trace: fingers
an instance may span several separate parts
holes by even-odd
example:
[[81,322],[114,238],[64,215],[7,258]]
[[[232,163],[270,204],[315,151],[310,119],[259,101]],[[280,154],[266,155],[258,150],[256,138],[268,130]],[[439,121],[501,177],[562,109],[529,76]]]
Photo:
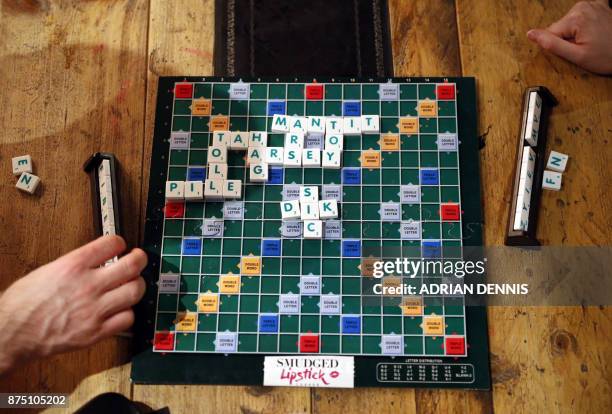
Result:
[[123,311],[115,314],[103,322],[102,326],[99,333],[99,340],[116,334],[126,330],[131,327],[134,322],[134,313],[131,309],[127,309]]
[[124,256],[115,263],[99,270],[96,275],[99,280],[98,282],[102,289],[103,290],[111,290],[137,277],[147,265],[147,256],[143,250],[137,248],[132,250],[130,253]]
[[108,260],[122,253],[126,247],[125,241],[120,236],[103,236],[67,254],[65,257],[69,257],[79,262],[83,263],[87,266],[92,268],[100,266]]
[[566,39],[574,39],[576,32],[576,28],[575,23],[570,14],[567,14],[559,20],[551,24],[547,29],[550,32],[559,37]]
[[138,277],[114,289],[107,292],[100,297],[99,302],[102,317],[106,317],[130,308],[140,301],[145,291],[145,282],[142,277]]
[[565,40],[546,30],[542,29],[534,29],[527,32],[527,37],[532,41],[538,44],[542,48],[573,63],[579,63],[582,57],[582,52],[580,46]]

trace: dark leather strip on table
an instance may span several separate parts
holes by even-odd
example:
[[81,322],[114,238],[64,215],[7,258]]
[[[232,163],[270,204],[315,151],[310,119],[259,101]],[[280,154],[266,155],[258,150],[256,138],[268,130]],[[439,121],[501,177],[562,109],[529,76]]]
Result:
[[386,77],[393,76],[392,56],[389,29],[388,4],[386,0],[232,0],[216,0],[215,23],[214,71],[217,76],[281,77],[312,76]]

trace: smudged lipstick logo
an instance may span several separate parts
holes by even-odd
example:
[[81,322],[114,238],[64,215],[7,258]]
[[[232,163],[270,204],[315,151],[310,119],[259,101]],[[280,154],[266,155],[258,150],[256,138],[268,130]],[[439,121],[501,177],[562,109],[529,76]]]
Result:
[[266,357],[264,371],[264,385],[279,386],[326,387],[349,388],[354,386],[354,360],[350,357],[326,356],[315,356],[311,357],[299,356],[286,356],[270,357]]
[[318,382],[322,385],[329,385],[331,380],[339,377],[341,373],[337,370],[338,366],[338,361],[333,359],[320,358],[314,359],[281,358],[277,360],[277,366],[281,368],[280,375],[280,379],[289,383],[289,385],[300,385],[300,383],[309,383]]
[[320,382],[324,385],[328,385],[331,383],[325,378],[328,376],[333,379],[337,378],[341,374],[337,371],[332,371],[327,374],[324,370],[307,368],[300,370],[295,370],[292,368],[287,369],[283,368],[280,377],[281,380],[288,380],[289,385],[298,385],[302,382],[309,382],[316,381]]

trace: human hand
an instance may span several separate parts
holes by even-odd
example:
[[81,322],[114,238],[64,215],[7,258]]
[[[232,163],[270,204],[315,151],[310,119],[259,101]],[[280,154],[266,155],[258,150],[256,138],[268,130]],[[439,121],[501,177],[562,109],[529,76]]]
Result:
[[119,255],[126,247],[124,240],[117,236],[104,236],[65,255],[52,262],[37,269],[13,283],[0,297],[0,374],[7,371],[19,362],[27,359],[46,356],[88,346],[104,338],[125,330],[133,324],[134,314],[131,308],[144,295],[145,283],[140,274],[147,262],[146,254],[141,249],[135,249],[110,266],[100,267],[107,260]]
[[596,1],[581,1],[575,4],[565,16],[545,29],[531,29],[526,36],[542,48],[571,62],[589,71],[600,74],[612,74],[612,10],[609,6],[608,0],[600,0]]

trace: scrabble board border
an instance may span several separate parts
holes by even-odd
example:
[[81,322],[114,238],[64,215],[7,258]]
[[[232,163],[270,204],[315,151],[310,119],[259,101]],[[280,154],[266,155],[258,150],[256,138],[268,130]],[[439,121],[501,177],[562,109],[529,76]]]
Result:
[[[137,383],[148,384],[200,384],[263,385],[264,354],[234,354],[230,355],[197,353],[161,353],[152,351],[152,342],[156,309],[157,286],[161,257],[160,253],[163,223],[164,189],[166,179],[170,134],[174,83],[179,82],[219,82],[312,83],[315,79],[301,77],[297,78],[193,77],[160,77],[158,83],[154,136],[152,146],[148,199],[145,223],[143,247],[149,258],[149,264],[143,273],[147,286],[145,297],[135,308],[136,322],[133,329],[135,354],[132,361],[131,380]],[[467,357],[421,357],[355,356],[355,387],[374,386],[389,387],[491,389],[489,362],[486,306],[465,306],[466,338],[469,349]],[[463,246],[482,247],[482,212],[480,190],[479,159],[479,147],[477,129],[476,83],[473,77],[451,78],[434,77],[394,78],[367,78],[363,79],[335,77],[331,78],[315,78],[320,83],[384,83],[390,81],[401,83],[434,83],[452,82],[456,84],[457,113],[460,159],[460,175],[461,195],[472,193],[473,197],[462,196],[462,206]],[[414,367],[436,365],[442,377],[445,369],[459,369],[455,366],[471,366],[475,375],[472,382],[421,381],[411,382],[397,381],[379,382],[376,375],[379,364],[408,364]]]

